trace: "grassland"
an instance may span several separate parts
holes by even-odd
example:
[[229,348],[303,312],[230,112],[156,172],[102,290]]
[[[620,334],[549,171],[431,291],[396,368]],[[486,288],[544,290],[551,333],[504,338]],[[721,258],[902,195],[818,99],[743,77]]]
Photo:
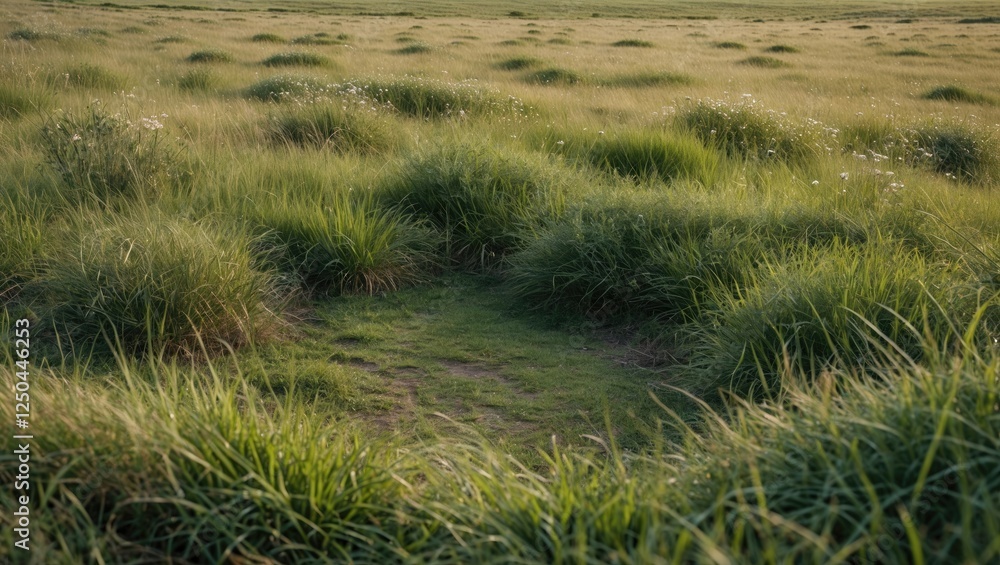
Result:
[[[994,2],[656,4],[431,2],[398,4],[291,2],[278,8],[260,3],[33,2],[15,0],[0,7],[0,293],[3,297],[0,380],[12,392],[17,385],[14,320],[31,321],[31,558],[13,548],[17,464],[10,432],[0,443],[0,557],[18,562],[711,563],[986,563],[1000,558],[1000,309],[1000,110],[999,47]],[[0,402],[0,419],[13,430],[14,392]]]

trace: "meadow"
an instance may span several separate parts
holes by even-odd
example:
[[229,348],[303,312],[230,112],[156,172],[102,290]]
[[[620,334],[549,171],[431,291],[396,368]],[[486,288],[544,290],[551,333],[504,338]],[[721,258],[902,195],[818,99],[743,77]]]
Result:
[[[8,432],[0,440],[0,559],[36,563],[987,563],[1000,558],[1000,74],[1000,5],[993,2],[659,3],[429,1],[391,4],[298,0],[276,7],[263,2],[49,2],[13,0],[0,7],[0,344],[0,419]],[[30,382],[31,552],[16,549],[17,418],[19,382]],[[19,364],[18,319],[30,323],[30,376]]]

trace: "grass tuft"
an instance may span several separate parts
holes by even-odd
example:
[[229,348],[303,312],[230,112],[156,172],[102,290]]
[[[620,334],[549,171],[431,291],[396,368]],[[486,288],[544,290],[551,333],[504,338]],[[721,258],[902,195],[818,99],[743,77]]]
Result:
[[774,45],[767,48],[763,51],[770,53],[798,53],[802,51],[799,48],[792,46],[781,44],[777,44],[779,45]]
[[182,90],[196,92],[208,92],[217,89],[220,82],[218,75],[207,69],[192,69],[179,77],[177,85]]
[[738,42],[732,41],[713,42],[712,46],[719,49],[741,50],[745,50],[747,49],[746,45]]
[[779,59],[765,56],[754,56],[741,60],[738,64],[760,68],[774,69],[791,67],[791,65]]
[[912,48],[907,48],[893,53],[894,56],[901,57],[930,57],[930,54],[920,50]]
[[553,67],[534,72],[527,75],[524,80],[529,83],[533,84],[554,85],[568,85],[577,84],[583,81],[583,77],[574,71]]
[[995,105],[996,101],[987,96],[977,93],[956,85],[949,85],[945,86],[938,86],[924,93],[921,97],[930,100],[941,100],[974,104]]
[[492,115],[506,117],[522,116],[526,111],[522,102],[513,96],[501,97],[498,92],[478,86],[474,81],[455,83],[409,76],[398,77],[381,76],[374,78],[350,81],[340,85],[339,91],[344,94],[362,96],[408,116],[424,119],[455,118]]
[[290,99],[307,98],[325,90],[325,86],[320,81],[313,77],[297,75],[278,75],[263,79],[247,88],[245,92],[247,97],[263,101],[275,102]]
[[257,269],[250,252],[255,243],[234,230],[222,230],[181,219],[168,219],[152,211],[133,215],[105,217],[95,226],[93,217],[82,215],[75,219],[70,230],[46,259],[39,281],[40,291],[46,299],[46,317],[78,346],[103,345],[106,339],[133,353],[165,351],[170,354],[198,356],[203,346],[209,351],[222,351],[226,344],[235,347],[256,341],[274,321],[272,312],[275,290],[273,278]]
[[262,65],[270,67],[285,66],[303,66],[312,67],[325,66],[329,64],[329,59],[323,56],[317,54],[301,52],[288,52],[276,54],[262,61]]
[[543,61],[533,57],[520,56],[507,59],[496,64],[495,68],[508,71],[528,69],[539,66]]
[[707,145],[718,149],[731,156],[756,159],[774,159],[793,162],[806,160],[815,154],[813,134],[808,130],[791,124],[772,112],[766,112],[753,103],[743,102],[732,104],[721,101],[700,100],[679,111],[678,122]]
[[126,79],[120,75],[108,70],[101,66],[85,63],[66,69],[64,72],[50,76],[50,83],[58,87],[69,87],[99,90],[119,90],[124,89],[127,83]]
[[197,51],[189,55],[186,59],[188,62],[201,63],[223,63],[232,62],[234,59],[232,55],[225,51],[214,49],[205,50]]
[[396,50],[393,53],[407,55],[420,54],[425,54],[434,51],[433,47],[423,42],[416,42]]
[[627,39],[623,40],[620,40],[610,44],[615,47],[629,47],[650,48],[655,46],[654,43],[646,40],[632,39]]
[[388,151],[397,144],[389,122],[370,107],[358,106],[348,109],[339,103],[318,103],[296,106],[272,118],[269,128],[272,136],[277,142],[305,146],[310,146],[332,150],[336,152],[379,153]]
[[285,43],[288,41],[283,37],[274,33],[259,33],[254,35],[249,40],[253,42],[272,43]]

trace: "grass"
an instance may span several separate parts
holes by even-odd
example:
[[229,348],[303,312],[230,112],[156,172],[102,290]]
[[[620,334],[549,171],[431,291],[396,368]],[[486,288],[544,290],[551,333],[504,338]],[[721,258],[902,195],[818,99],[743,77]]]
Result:
[[752,67],[772,69],[791,67],[791,65],[777,58],[762,56],[753,56],[739,61],[739,64]]
[[525,78],[526,82],[535,84],[552,85],[570,85],[579,83],[583,81],[583,77],[574,71],[555,67],[551,67],[528,74]]
[[924,51],[912,48],[907,48],[893,53],[894,56],[901,57],[930,57],[930,54]]
[[397,213],[376,208],[370,198],[341,198],[328,207],[281,205],[254,213],[258,223],[279,247],[288,269],[299,275],[307,288],[344,294],[375,294],[393,291],[422,280],[427,270],[434,263],[437,241],[432,231]]
[[87,215],[76,216],[60,246],[46,252],[46,261],[37,282],[47,318],[83,352],[89,347],[105,348],[107,343],[133,353],[165,351],[170,354],[199,355],[203,348],[215,351],[256,341],[275,325],[272,312],[277,296],[274,278],[258,270],[250,251],[254,244],[245,235],[183,220],[163,218],[153,212],[144,214],[106,217],[98,230]]
[[921,95],[922,98],[930,100],[943,100],[951,102],[957,102],[973,104],[996,104],[995,100],[982,94],[977,93],[956,85],[948,85],[935,87]]
[[251,36],[250,41],[254,42],[263,43],[286,43],[287,41],[283,36],[273,33],[258,33]]
[[187,62],[200,63],[221,63],[232,62],[234,59],[232,55],[224,51],[214,49],[195,51],[186,58]]
[[506,148],[473,143],[459,145],[443,144],[412,156],[401,167],[384,181],[380,196],[383,201],[396,204],[404,211],[426,220],[445,234],[448,254],[460,262],[477,268],[493,266],[506,255],[522,246],[528,233],[560,205],[560,171],[534,158]]
[[421,42],[416,42],[394,51],[397,54],[407,55],[422,54],[430,53],[435,49],[428,44]]
[[542,61],[533,57],[520,56],[507,59],[495,64],[496,69],[511,71],[529,69],[541,65]]
[[[0,507],[11,516],[19,494],[30,493],[32,560],[37,562],[680,563],[985,563],[998,561],[997,359],[1000,226],[996,201],[1000,107],[992,102],[993,30],[956,21],[990,15],[979,8],[928,0],[904,13],[884,0],[866,4],[864,15],[827,3],[650,3],[420,4],[400,12],[351,3],[219,4],[214,11],[172,0],[155,7],[9,0],[0,29],[5,48],[0,70],[0,352],[0,384],[31,395],[31,489],[0,494]],[[260,63],[281,50],[308,53],[329,64],[271,68]],[[30,376],[16,371],[18,319],[30,321]],[[15,484],[20,465],[9,438],[0,456],[0,480]],[[758,54],[794,64],[774,72],[736,64]],[[232,64],[194,64],[184,59],[200,50],[226,52]],[[908,46],[932,55],[901,67],[893,53]],[[435,49],[412,57],[393,52],[424,42]],[[25,410],[0,402],[0,419]],[[14,543],[14,529],[0,527],[0,543]],[[904,15],[924,29],[893,23]]]
[[733,41],[723,41],[721,42],[715,42],[711,45],[718,49],[741,50],[746,50],[747,48],[745,44]]
[[765,49],[764,51],[770,53],[800,53],[801,49],[793,46],[781,44],[776,44],[778,45],[773,45]]
[[632,39],[623,39],[610,44],[615,47],[628,47],[651,48],[655,46],[654,43],[646,40]]
[[304,146],[312,146],[339,152],[380,153],[391,150],[397,143],[391,130],[391,125],[374,110],[356,107],[348,110],[337,104],[318,103],[291,108],[273,117],[270,129],[273,138],[280,143],[286,143]]
[[815,151],[811,141],[812,133],[788,123],[775,114],[763,112],[751,103],[742,102],[734,104],[709,100],[698,101],[684,109],[678,114],[679,123],[691,131],[707,145],[712,146],[734,157],[796,161],[806,159]]
[[287,66],[299,66],[314,67],[325,66],[329,64],[329,59],[318,54],[302,52],[288,52],[273,55],[262,61],[262,65],[270,67]]
[[410,76],[395,77],[384,76],[347,81],[339,88],[342,93],[364,96],[379,104],[385,105],[407,116],[424,119],[457,118],[467,116],[517,116],[525,113],[524,104],[514,97],[502,98],[496,91],[478,86],[474,81],[456,83]]
[[325,86],[317,79],[310,76],[294,75],[277,75],[260,80],[244,90],[247,97],[263,101],[279,101],[288,99],[307,98],[325,92]]

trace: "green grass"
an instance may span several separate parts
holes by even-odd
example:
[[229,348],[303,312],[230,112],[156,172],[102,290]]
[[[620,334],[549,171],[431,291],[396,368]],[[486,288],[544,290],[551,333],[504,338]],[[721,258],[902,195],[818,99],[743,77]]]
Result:
[[765,52],[772,53],[799,53],[802,51],[798,47],[782,44],[777,44],[764,49]]
[[952,85],[935,87],[921,95],[921,98],[932,100],[943,100],[951,102],[957,102],[973,104],[978,104],[995,105],[996,101],[988,96],[974,92],[960,86]]
[[272,136],[277,142],[305,146],[312,146],[339,152],[380,153],[388,151],[398,145],[391,124],[373,108],[355,107],[348,110],[336,103],[317,103],[291,108],[273,117],[269,128]]
[[808,159],[815,151],[812,133],[806,129],[792,125],[773,114],[765,112],[751,103],[742,102],[733,104],[722,101],[700,100],[682,109],[678,115],[679,124],[693,132],[704,143],[735,157],[796,161]]
[[177,83],[178,88],[185,91],[200,92],[208,92],[217,89],[221,83],[219,76],[208,69],[192,69],[179,77]]
[[539,66],[543,61],[533,57],[520,56],[506,59],[494,65],[497,69],[511,71],[528,69]]
[[262,65],[270,67],[289,66],[294,66],[317,67],[329,65],[329,59],[318,54],[302,52],[288,52],[273,55],[262,61]]
[[583,81],[583,77],[578,73],[574,71],[561,68],[553,67],[534,72],[526,75],[525,81],[532,84],[555,85],[570,85],[579,83]]
[[300,276],[306,287],[322,292],[374,294],[388,292],[421,281],[435,261],[438,240],[432,231],[402,215],[375,207],[370,198],[342,197],[328,206],[280,204],[251,213],[268,238],[273,239],[280,257],[279,264]]
[[739,64],[752,67],[772,69],[785,68],[790,67],[791,65],[777,58],[762,56],[753,56],[739,61]]
[[650,48],[655,46],[654,43],[646,40],[632,39],[626,39],[624,40],[620,40],[610,44],[615,47],[631,47]]
[[893,53],[894,56],[901,57],[930,57],[930,54],[924,51],[912,48],[907,48]]
[[593,82],[603,87],[620,88],[650,88],[670,86],[681,86],[694,84],[695,80],[690,75],[672,72],[635,72],[637,73],[619,74],[595,78]]
[[532,156],[522,154],[511,148],[475,143],[460,144],[441,144],[413,155],[385,180],[379,197],[383,200],[428,221],[446,235],[448,255],[462,263],[476,267],[488,267],[496,264],[507,254],[521,247],[527,235],[547,216],[558,210],[564,180],[559,178],[562,171]]
[[263,101],[278,101],[303,98],[307,99],[323,94],[327,88],[319,80],[311,76],[297,75],[277,75],[260,80],[248,87],[244,92],[247,97]]
[[430,45],[422,42],[416,42],[396,50],[393,53],[405,55],[424,54],[433,52],[434,48]]
[[101,229],[94,230],[94,217],[82,214],[75,217],[66,234],[48,251],[37,284],[45,317],[83,352],[89,347],[105,348],[107,342],[131,353],[160,352],[196,357],[204,350],[217,351],[254,342],[276,325],[273,312],[278,294],[273,276],[258,270],[250,251],[255,243],[241,233],[185,220],[165,218],[153,211],[101,218]]
[[186,58],[187,62],[200,63],[221,63],[232,62],[234,59],[232,55],[225,51],[214,49],[195,51]]
[[717,49],[740,50],[746,50],[747,48],[745,44],[733,41],[723,41],[721,42],[715,42],[711,45]]
[[58,73],[52,74],[49,79],[49,83],[57,87],[93,90],[120,90],[127,86],[127,79],[123,76],[98,65],[83,63],[65,69]]
[[16,85],[2,85],[0,89],[0,119],[12,120],[50,108],[52,97],[48,92],[38,89],[21,88]]
[[280,35],[273,33],[259,33],[251,36],[250,41],[254,42],[265,43],[285,43],[288,41]]
[[380,104],[385,105],[407,116],[424,119],[457,118],[468,116],[518,117],[526,112],[523,103],[514,97],[505,98],[491,89],[479,86],[474,82],[452,82],[409,76],[381,76],[347,81],[340,86],[340,93],[364,96]]

